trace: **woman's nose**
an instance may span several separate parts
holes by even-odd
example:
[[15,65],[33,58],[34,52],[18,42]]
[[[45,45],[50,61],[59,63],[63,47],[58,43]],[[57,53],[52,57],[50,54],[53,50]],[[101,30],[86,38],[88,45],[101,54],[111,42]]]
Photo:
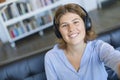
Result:
[[69,29],[70,33],[72,31],[74,31],[75,27],[73,24],[69,24]]

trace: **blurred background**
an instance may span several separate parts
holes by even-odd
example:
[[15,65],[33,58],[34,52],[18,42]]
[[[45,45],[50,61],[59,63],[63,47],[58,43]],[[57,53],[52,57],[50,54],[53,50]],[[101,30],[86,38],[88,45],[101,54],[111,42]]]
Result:
[[53,47],[53,46],[56,42],[55,41],[56,38],[54,34],[52,21],[54,14],[54,13],[58,6],[63,5],[69,3],[76,3],[80,5],[85,8],[89,15],[92,21],[94,29],[97,34],[100,34],[105,32],[119,27],[120,23],[120,0],[0,0],[0,60],[6,60],[11,59],[18,58],[26,56],[47,50]]
[[[17,7],[18,6],[20,5],[22,8],[23,9],[25,5],[22,5],[21,3],[27,4],[29,3],[31,8],[34,10],[38,9],[36,8],[40,8],[41,4],[38,3],[42,3],[37,1],[47,1],[44,6],[43,8],[46,9],[46,10],[44,10],[40,12],[33,15],[29,14],[27,14],[31,16],[29,17],[29,16],[23,19],[20,20],[22,21],[24,20],[33,16],[35,16],[39,14],[46,14],[42,12],[44,12],[51,9],[49,7],[48,10],[47,8],[47,6],[52,5],[53,5],[52,7],[54,8],[60,5],[68,3],[75,3],[79,4],[85,8],[88,12],[89,13],[91,18],[92,18],[95,29],[99,29],[97,31],[98,33],[102,31],[102,30],[106,30],[110,28],[115,25],[119,24],[119,15],[120,17],[119,13],[120,9],[119,11],[120,1],[118,0],[88,0],[90,1],[86,0],[34,0],[36,1],[28,0],[1,0],[0,3],[1,13],[6,5],[7,6],[8,6],[9,10],[10,8],[10,4],[14,3],[15,1],[19,1],[20,4],[18,5],[17,3]],[[7,32],[10,30],[6,30],[3,26],[7,26],[12,25],[13,27],[15,23],[16,23],[15,20],[14,20],[8,21],[8,25],[7,23],[6,25],[7,21],[4,25],[4,21],[3,23],[1,19],[0,21],[0,25],[1,23],[0,30],[0,39],[2,43],[10,42],[14,42],[18,40],[13,40],[9,38],[10,34]],[[11,12],[10,9],[9,11],[5,10],[4,13],[6,12],[7,12],[6,14],[8,14],[5,16],[7,16],[12,13]],[[14,14],[13,12],[14,16],[18,15],[16,14],[17,11],[13,10]],[[18,16],[17,18],[15,17],[16,19],[16,20],[20,18],[18,18],[19,17],[21,16]],[[13,22],[14,24],[9,24],[9,23]],[[55,5],[54,4],[54,3],[59,3]],[[50,2],[50,1],[54,1],[55,2]],[[23,37],[26,38],[26,37],[27,36]],[[28,13],[30,12],[25,12]],[[14,18],[9,18],[12,19]],[[16,21],[19,22],[20,22],[20,21]],[[48,1],[48,5],[47,3]],[[20,10],[19,8],[18,10]],[[38,30],[37,32],[39,32]],[[22,39],[21,37],[20,39]],[[39,6],[36,6],[37,5]],[[106,29],[103,29],[104,28]],[[42,32],[41,33],[42,35]]]

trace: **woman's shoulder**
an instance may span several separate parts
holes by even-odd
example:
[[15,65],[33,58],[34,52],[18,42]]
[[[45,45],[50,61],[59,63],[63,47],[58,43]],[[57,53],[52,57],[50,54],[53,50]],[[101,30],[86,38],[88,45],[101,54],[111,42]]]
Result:
[[104,44],[105,42],[101,40],[91,40],[93,41],[88,41],[88,44],[91,44],[92,46],[96,46]]
[[97,44],[104,43],[104,41],[102,40],[96,40],[98,39],[91,41],[92,43]]
[[94,41],[92,43],[96,46],[104,46],[102,45],[107,46],[112,46],[110,44],[102,40],[93,40]]
[[108,49],[113,49],[113,46],[106,42],[102,40],[92,40],[94,41],[90,41],[91,45],[92,45],[93,49],[98,51],[107,49],[110,48]]
[[91,47],[96,50],[97,48],[97,50],[101,48],[103,46],[105,46],[110,45],[108,43],[103,41],[104,40],[92,40],[94,41],[89,41],[88,44],[90,44]]

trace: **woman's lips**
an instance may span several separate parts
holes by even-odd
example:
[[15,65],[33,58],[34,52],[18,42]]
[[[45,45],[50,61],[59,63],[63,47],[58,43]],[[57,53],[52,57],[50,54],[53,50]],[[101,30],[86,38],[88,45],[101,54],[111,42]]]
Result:
[[78,33],[74,33],[69,35],[70,38],[74,38],[78,36]]

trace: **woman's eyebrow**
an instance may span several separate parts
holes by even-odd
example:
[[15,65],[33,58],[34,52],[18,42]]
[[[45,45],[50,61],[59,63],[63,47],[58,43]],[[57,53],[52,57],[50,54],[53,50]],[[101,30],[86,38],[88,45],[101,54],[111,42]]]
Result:
[[[75,18],[71,21],[80,20],[80,18],[79,18]],[[60,24],[60,25],[67,24],[67,22],[63,22],[61,23]]]
[[63,22],[61,23],[60,24],[60,25],[67,24],[67,22]]
[[76,18],[71,21],[80,20],[80,18]]

